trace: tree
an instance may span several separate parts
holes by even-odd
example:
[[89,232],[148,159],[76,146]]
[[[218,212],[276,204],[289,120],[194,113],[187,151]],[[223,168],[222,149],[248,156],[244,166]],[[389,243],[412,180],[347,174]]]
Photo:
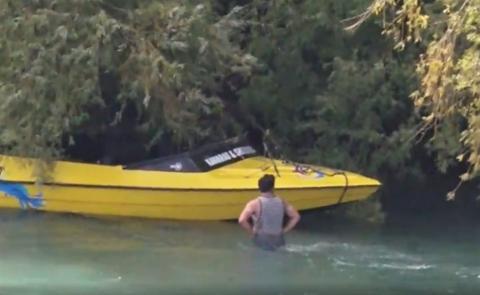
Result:
[[[445,163],[455,157],[459,162],[466,161],[470,167],[460,177],[461,181],[469,180],[480,174],[480,78],[478,74],[480,67],[480,0],[449,1],[389,0],[375,0],[365,12],[357,17],[348,29],[356,28],[371,14],[383,14],[384,33],[393,37],[397,49],[403,49],[410,43],[418,44],[422,49],[417,65],[417,72],[420,78],[420,86],[411,95],[417,110],[423,117],[424,124],[417,132],[422,135],[432,132],[431,147],[438,152],[445,167]],[[448,194],[449,199],[454,198],[455,190]],[[457,143],[452,142],[453,137]]]
[[[0,145],[5,152],[45,158],[59,156],[67,145],[73,145],[78,135],[85,134],[89,137],[115,134],[115,129],[133,129],[135,134],[143,134],[150,145],[158,141],[164,132],[169,132],[179,140],[221,133],[223,125],[232,125],[231,119],[222,115],[225,89],[239,87],[234,81],[246,81],[257,63],[254,57],[241,51],[233,36],[243,29],[244,23],[236,18],[241,10],[233,10],[222,16],[214,15],[211,3],[200,4],[196,1],[162,1],[144,0],[124,1],[102,0],[72,1],[68,0],[52,1],[35,0],[27,1],[4,0],[0,2],[0,115]],[[226,124],[211,124],[212,118]]]
[[381,27],[370,21],[354,35],[344,32],[341,20],[363,6],[363,2],[341,1],[313,1],[280,1],[262,6],[264,12],[255,18],[260,25],[251,27],[251,40],[246,49],[264,65],[265,70],[251,78],[250,84],[241,91],[241,105],[252,114],[264,129],[269,129],[285,156],[298,160],[368,172],[378,176],[393,170],[398,177],[406,171],[414,171],[415,161],[411,161],[411,143],[401,143],[416,122],[412,114],[412,104],[408,97],[409,91],[413,91],[414,80],[414,69],[408,62],[409,58],[392,56],[391,44],[380,36]]

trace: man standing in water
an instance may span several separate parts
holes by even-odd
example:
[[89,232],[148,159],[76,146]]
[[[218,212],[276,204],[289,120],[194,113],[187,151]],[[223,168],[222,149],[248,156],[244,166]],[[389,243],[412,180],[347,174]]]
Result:
[[[284,234],[293,229],[300,219],[300,215],[295,208],[275,195],[273,191],[274,190],[275,176],[268,174],[261,177],[258,181],[258,185],[261,195],[255,199],[248,202],[238,220],[239,224],[246,229],[248,233],[252,234],[254,243],[261,248],[267,250],[274,250],[284,245]],[[289,218],[285,226],[283,226],[285,215]]]

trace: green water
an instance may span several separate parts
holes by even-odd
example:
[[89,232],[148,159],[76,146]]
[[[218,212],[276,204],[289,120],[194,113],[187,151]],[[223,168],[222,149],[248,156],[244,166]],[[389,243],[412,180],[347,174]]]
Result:
[[458,226],[441,229],[413,223],[393,229],[379,226],[359,226],[347,220],[335,220],[323,217],[322,213],[304,219],[301,227],[288,236],[288,245],[284,250],[273,253],[255,249],[239,227],[234,222],[207,222],[201,223],[161,221],[134,219],[105,219],[81,216],[0,211],[0,294],[215,294],[271,294],[480,294],[480,231],[473,227]]

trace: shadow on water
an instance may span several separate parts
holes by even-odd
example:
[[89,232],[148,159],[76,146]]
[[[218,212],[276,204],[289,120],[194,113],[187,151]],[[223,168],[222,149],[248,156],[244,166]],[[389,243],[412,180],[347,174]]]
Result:
[[153,294],[166,293],[205,294],[209,293],[236,294],[254,293],[287,294],[477,294],[480,289],[480,270],[478,230],[455,225],[445,228],[429,226],[428,222],[415,220],[400,224],[377,225],[362,223],[322,212],[310,212],[304,215],[301,226],[287,237],[288,246],[278,252],[267,252],[254,248],[247,237],[235,222],[185,222],[119,218],[102,218],[73,215],[1,210],[0,215],[0,294]]

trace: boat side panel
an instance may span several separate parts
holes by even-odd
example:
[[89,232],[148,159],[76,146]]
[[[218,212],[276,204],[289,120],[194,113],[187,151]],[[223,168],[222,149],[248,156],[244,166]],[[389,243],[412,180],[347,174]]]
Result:
[[[258,195],[257,191],[245,190],[212,191],[198,190],[147,190],[78,186],[44,186],[41,190],[33,185],[25,185],[31,196],[41,194],[45,202],[40,210],[56,212],[67,212],[84,214],[125,216],[155,218],[202,220],[213,220],[236,219],[246,203]],[[299,210],[335,205],[343,192],[343,188],[324,188],[322,189],[296,190],[292,189],[276,191],[278,195],[294,205]],[[348,202],[365,198],[371,193],[372,188],[349,188],[342,202]],[[19,208],[19,202],[12,196],[0,196],[0,207]]]
[[[105,186],[142,189],[146,188],[155,189],[205,189],[216,190],[229,189],[256,190],[258,186],[258,178],[267,173],[276,174],[271,160],[260,157],[246,159],[206,173],[189,173],[135,170],[125,170],[118,166],[113,166],[75,163],[71,162],[56,162],[45,183],[69,185]],[[276,178],[276,187],[294,189],[338,187],[342,187],[347,184],[354,185],[368,185],[379,186],[378,181],[349,172],[327,175],[323,175],[313,171],[306,173],[296,171],[294,165],[286,164],[276,161],[278,170],[281,176]],[[16,157],[0,156],[0,179],[11,182],[30,183],[35,182],[34,164]],[[321,169],[326,173],[331,171],[325,168]]]

